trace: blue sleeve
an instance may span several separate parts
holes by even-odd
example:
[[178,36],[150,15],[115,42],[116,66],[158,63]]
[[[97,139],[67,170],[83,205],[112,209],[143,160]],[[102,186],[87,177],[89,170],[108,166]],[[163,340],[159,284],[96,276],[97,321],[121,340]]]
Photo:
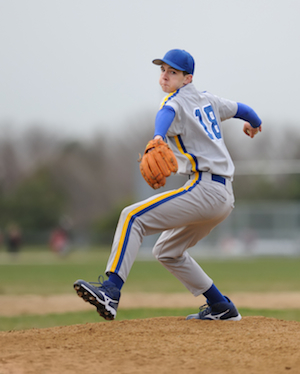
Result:
[[234,118],[238,118],[246,121],[250,123],[253,128],[256,128],[260,126],[262,122],[261,120],[256,113],[252,108],[246,105],[241,103],[237,103],[238,105],[238,107],[236,115],[235,114]]
[[161,138],[165,138],[166,134],[174,119],[176,114],[174,109],[170,106],[165,105],[163,108],[159,110],[156,116],[155,123],[155,128],[154,136],[159,135],[163,137]]

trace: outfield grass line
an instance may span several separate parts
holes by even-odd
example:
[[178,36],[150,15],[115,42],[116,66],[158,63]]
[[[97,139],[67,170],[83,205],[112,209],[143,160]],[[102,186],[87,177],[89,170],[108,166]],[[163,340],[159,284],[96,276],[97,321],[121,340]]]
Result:
[[[85,312],[80,312],[40,315],[30,315],[14,317],[0,317],[0,331],[21,330],[47,328],[59,326],[68,326],[77,324],[96,323],[113,323],[113,321],[106,321],[99,317],[95,310]],[[179,308],[175,309],[169,308],[158,308],[154,309],[142,308],[136,309],[125,309],[118,312],[116,320],[119,321],[123,320],[140,319],[160,317],[184,317],[192,313],[196,313],[197,310],[190,308]],[[271,310],[257,309],[241,308],[239,311],[243,317],[250,316],[260,316],[282,320],[300,322],[300,310]]]
[[[88,311],[92,306],[88,303],[86,303],[73,292],[69,294],[38,296],[40,295],[23,295],[19,296],[11,295],[0,295],[0,316],[11,316],[35,314],[40,315],[52,313],[58,313],[82,311]],[[203,296],[195,297],[188,292],[184,293],[125,293],[121,296],[119,310],[125,309],[142,308],[154,309],[159,308],[197,308],[201,305],[205,304],[206,300]],[[276,309],[280,310],[285,309],[300,309],[300,292],[270,293],[252,293],[230,293],[227,295],[235,304],[239,308],[245,308]]]

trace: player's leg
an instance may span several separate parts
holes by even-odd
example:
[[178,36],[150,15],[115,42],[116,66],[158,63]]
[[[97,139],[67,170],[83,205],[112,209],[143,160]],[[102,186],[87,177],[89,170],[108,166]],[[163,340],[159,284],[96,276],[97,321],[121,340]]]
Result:
[[135,259],[143,239],[143,237],[149,235],[166,230],[172,225],[178,225],[178,218],[176,214],[172,216],[175,218],[174,222],[167,221],[164,212],[163,204],[171,205],[170,200],[175,200],[177,194],[176,190],[171,192],[160,194],[125,208],[121,213],[114,237],[111,253],[107,264],[106,273],[109,277],[108,281],[88,282],[81,279],[77,280],[74,284],[74,288],[79,296],[96,307],[99,315],[106,319],[114,319],[116,314],[120,297],[120,291],[127,277]]
[[106,281],[95,284],[79,279],[74,283],[74,287],[80,297],[91,304],[96,306],[99,314],[106,319],[114,319],[116,315],[121,289],[123,284],[126,280],[138,252],[144,236],[150,235],[156,233],[194,221],[199,219],[199,211],[198,204],[195,205],[193,196],[195,188],[198,184],[196,179],[190,181],[180,189],[156,195],[144,201],[137,203],[125,208],[121,213],[115,234],[110,257],[107,264],[106,273],[110,278]]
[[[215,181],[209,193],[208,186],[204,184],[199,185],[196,178],[179,189],[156,195],[142,202],[133,205],[124,209],[121,214],[115,235],[111,253],[106,270],[106,274],[109,275],[109,280],[96,286],[81,280],[76,281],[74,286],[80,296],[87,301],[96,306],[100,315],[108,319],[113,319],[115,315],[120,296],[115,289],[120,290],[124,281],[126,280],[132,265],[135,259],[144,236],[167,230],[171,228],[189,225],[194,222],[206,220],[218,220],[225,215],[228,215],[229,206],[232,204],[231,199],[227,197],[220,185]],[[209,204],[209,209],[204,209],[205,204]]]
[[213,227],[215,227],[217,223],[213,224],[204,222],[202,223],[192,224],[181,228],[168,230],[162,233],[155,245],[153,249],[153,254],[158,261],[170,272],[195,296],[201,295],[211,287],[213,283],[212,279],[206,274],[200,266],[189,254],[186,250],[192,247],[200,240],[209,234]]
[[[229,193],[226,199],[227,211],[224,207],[224,204],[219,205],[224,215],[215,215],[215,218],[210,217],[210,219],[201,221],[182,227],[169,230],[162,233],[153,250],[153,254],[162,264],[168,270],[192,293],[196,296],[203,294],[207,301],[208,305],[197,314],[188,316],[188,319],[194,318],[201,319],[221,319],[240,320],[241,318],[233,303],[217,289],[213,282],[194,259],[186,251],[188,248],[193,247],[196,243],[209,234],[211,230],[227,217],[231,212],[233,205],[233,196]],[[201,202],[203,210],[211,209],[211,207],[205,207],[205,203],[203,199]]]
[[200,237],[204,237],[205,233],[209,232],[211,228],[191,225],[177,230],[168,230],[161,235],[153,250],[155,256],[167,270],[171,272],[188,290],[196,296],[203,295],[206,299],[207,304],[200,308],[200,312],[195,314],[189,315],[186,319],[218,319],[239,321],[241,317],[233,303],[227,297],[223,295],[213,283],[212,279],[207,275],[201,267],[188,253],[185,248],[193,246]]

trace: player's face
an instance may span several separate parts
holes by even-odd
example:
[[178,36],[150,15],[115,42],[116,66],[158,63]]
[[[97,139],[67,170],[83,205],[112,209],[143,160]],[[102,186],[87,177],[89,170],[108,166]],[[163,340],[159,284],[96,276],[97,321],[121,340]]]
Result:
[[167,93],[169,93],[173,92],[182,87],[188,83],[192,82],[192,75],[184,75],[182,71],[177,70],[168,65],[164,63],[161,66],[161,72],[159,80],[159,84],[161,85],[163,91]]

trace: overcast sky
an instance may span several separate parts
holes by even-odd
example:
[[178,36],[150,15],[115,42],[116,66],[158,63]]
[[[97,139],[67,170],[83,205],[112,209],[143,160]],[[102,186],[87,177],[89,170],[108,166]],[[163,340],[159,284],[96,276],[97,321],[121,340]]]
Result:
[[0,0],[0,123],[9,122],[17,132],[23,130],[35,123],[72,135],[89,136],[99,129],[112,133],[120,131],[128,122],[156,112],[164,95],[158,84],[159,68],[150,62],[155,58],[162,58],[166,51],[175,48],[185,49],[194,56],[196,63],[194,82],[198,89],[206,90],[223,97],[245,103],[253,107],[266,124],[299,125],[300,0],[110,0]]

